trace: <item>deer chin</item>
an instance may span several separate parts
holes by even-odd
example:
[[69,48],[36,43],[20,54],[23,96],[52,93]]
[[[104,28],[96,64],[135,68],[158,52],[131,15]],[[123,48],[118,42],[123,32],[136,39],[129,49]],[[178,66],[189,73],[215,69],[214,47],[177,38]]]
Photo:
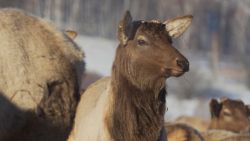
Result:
[[174,77],[178,77],[182,76],[185,72],[185,71],[177,69],[170,68],[166,68],[162,70],[164,70],[165,77],[167,78],[173,76]]
[[185,72],[186,71],[176,70],[171,70],[171,74],[170,72],[171,76],[178,77],[182,76]]

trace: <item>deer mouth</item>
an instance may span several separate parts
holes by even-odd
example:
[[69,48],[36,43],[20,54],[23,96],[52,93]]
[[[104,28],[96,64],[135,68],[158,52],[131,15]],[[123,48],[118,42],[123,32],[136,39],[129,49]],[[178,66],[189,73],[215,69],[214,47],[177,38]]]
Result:
[[171,76],[178,77],[184,74],[186,72],[182,70],[176,70],[172,69],[171,72]]
[[178,69],[168,68],[166,68],[164,69],[165,77],[172,77],[170,76],[178,77],[182,76],[186,71]]

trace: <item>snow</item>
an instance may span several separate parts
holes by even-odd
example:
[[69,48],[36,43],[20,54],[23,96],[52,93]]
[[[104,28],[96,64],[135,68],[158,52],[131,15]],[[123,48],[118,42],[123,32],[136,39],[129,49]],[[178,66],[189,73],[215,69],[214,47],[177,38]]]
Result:
[[105,76],[109,76],[111,73],[111,69],[114,58],[116,47],[118,43],[117,43],[114,41],[106,39],[95,37],[81,36],[76,38],[76,41],[81,48],[82,48],[85,53],[86,59],[85,57],[87,71],[92,72],[94,71],[95,72],[101,75]]
[[204,100],[196,98],[188,99],[179,99],[173,95],[169,95],[167,98],[167,104],[166,104],[168,109],[165,115],[165,117],[167,121],[175,119],[180,116],[184,116],[182,115],[189,116],[196,116],[206,119],[209,117],[208,109],[209,110],[208,104],[208,100]]
[[[204,88],[201,95],[187,99],[183,99],[178,98],[174,92],[168,90],[167,103],[168,110],[165,116],[167,120],[172,120],[182,115],[197,116],[205,118],[209,118],[208,102],[212,98],[219,98],[224,96],[235,99],[242,99],[246,103],[250,104],[250,91],[243,84],[233,80],[223,75],[215,79],[211,76],[211,72],[208,65],[209,64],[207,60],[203,58],[198,58],[200,59],[190,57],[189,60],[194,69],[198,70],[202,77],[204,77],[204,81],[208,79],[211,81],[211,85],[207,86],[205,90]],[[110,40],[96,37],[78,36],[76,41],[80,47],[84,50],[86,58],[85,57],[87,72],[93,73],[93,72],[100,76],[94,78],[96,79],[103,76],[109,76],[111,73],[111,69],[114,58],[116,48],[118,44],[117,41]],[[188,77],[188,72],[186,76],[187,80],[180,78],[170,78],[173,79],[183,81],[190,81],[190,88],[192,83],[203,83],[201,82],[191,81],[193,76]],[[208,84],[204,83],[204,85],[196,85],[202,88]],[[174,83],[171,79],[169,83]],[[177,89],[182,88],[180,87],[174,88]]]

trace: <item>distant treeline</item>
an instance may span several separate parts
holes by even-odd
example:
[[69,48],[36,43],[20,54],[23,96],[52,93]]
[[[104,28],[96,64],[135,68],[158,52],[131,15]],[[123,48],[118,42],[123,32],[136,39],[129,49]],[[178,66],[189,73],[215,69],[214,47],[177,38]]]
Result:
[[225,54],[232,52],[244,53],[250,51],[250,4],[249,0],[168,0],[7,0],[0,0],[0,7],[16,7],[24,9],[37,15],[51,20],[62,28],[72,28],[80,33],[92,36],[99,36],[114,39],[116,36],[116,30],[118,22],[126,9],[130,10],[135,19],[158,19],[162,20],[180,15],[191,14],[194,16],[194,21],[192,26],[188,33],[183,36],[181,42],[177,42],[182,46],[188,46],[194,49],[210,50],[214,40],[220,48],[219,50]]
[[135,20],[136,19],[144,19],[148,20],[153,19],[157,19],[163,21],[169,18],[188,14],[192,14],[194,18],[191,28],[182,36],[180,40],[174,41],[176,46],[185,49],[186,47],[191,51],[199,52],[202,57],[206,54],[211,65],[211,69],[216,73],[220,66],[220,60],[223,59],[235,64],[240,64],[246,73],[247,74],[246,83],[250,89],[250,59],[249,55],[250,51],[250,0],[0,0],[0,7],[15,7],[23,9],[41,17],[51,20],[58,26],[63,29],[71,29],[75,30],[79,33],[91,36],[98,36],[111,39],[115,39],[117,34],[117,25],[123,14],[126,10],[130,10]]

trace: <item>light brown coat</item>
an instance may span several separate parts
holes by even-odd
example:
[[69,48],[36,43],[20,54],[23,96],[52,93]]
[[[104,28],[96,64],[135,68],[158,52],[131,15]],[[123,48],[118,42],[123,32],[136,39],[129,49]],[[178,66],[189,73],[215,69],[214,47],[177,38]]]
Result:
[[[49,126],[58,126],[60,131],[62,130],[66,137],[72,125],[75,112],[79,97],[80,76],[84,69],[83,53],[70,37],[59,30],[52,24],[45,20],[41,19],[19,10],[13,9],[1,9],[0,12],[0,76],[0,90],[5,97],[22,111],[30,111],[36,115],[38,120],[47,121],[52,124]],[[15,130],[15,125],[13,124],[7,124],[13,126],[11,127],[0,126],[0,141],[7,136],[1,134],[3,130],[8,129]],[[39,135],[35,140],[39,140],[44,135]],[[16,111],[9,111],[14,116]],[[8,122],[17,122],[13,120],[8,120]],[[10,133],[13,131],[5,131]],[[18,121],[16,124],[21,124]]]

